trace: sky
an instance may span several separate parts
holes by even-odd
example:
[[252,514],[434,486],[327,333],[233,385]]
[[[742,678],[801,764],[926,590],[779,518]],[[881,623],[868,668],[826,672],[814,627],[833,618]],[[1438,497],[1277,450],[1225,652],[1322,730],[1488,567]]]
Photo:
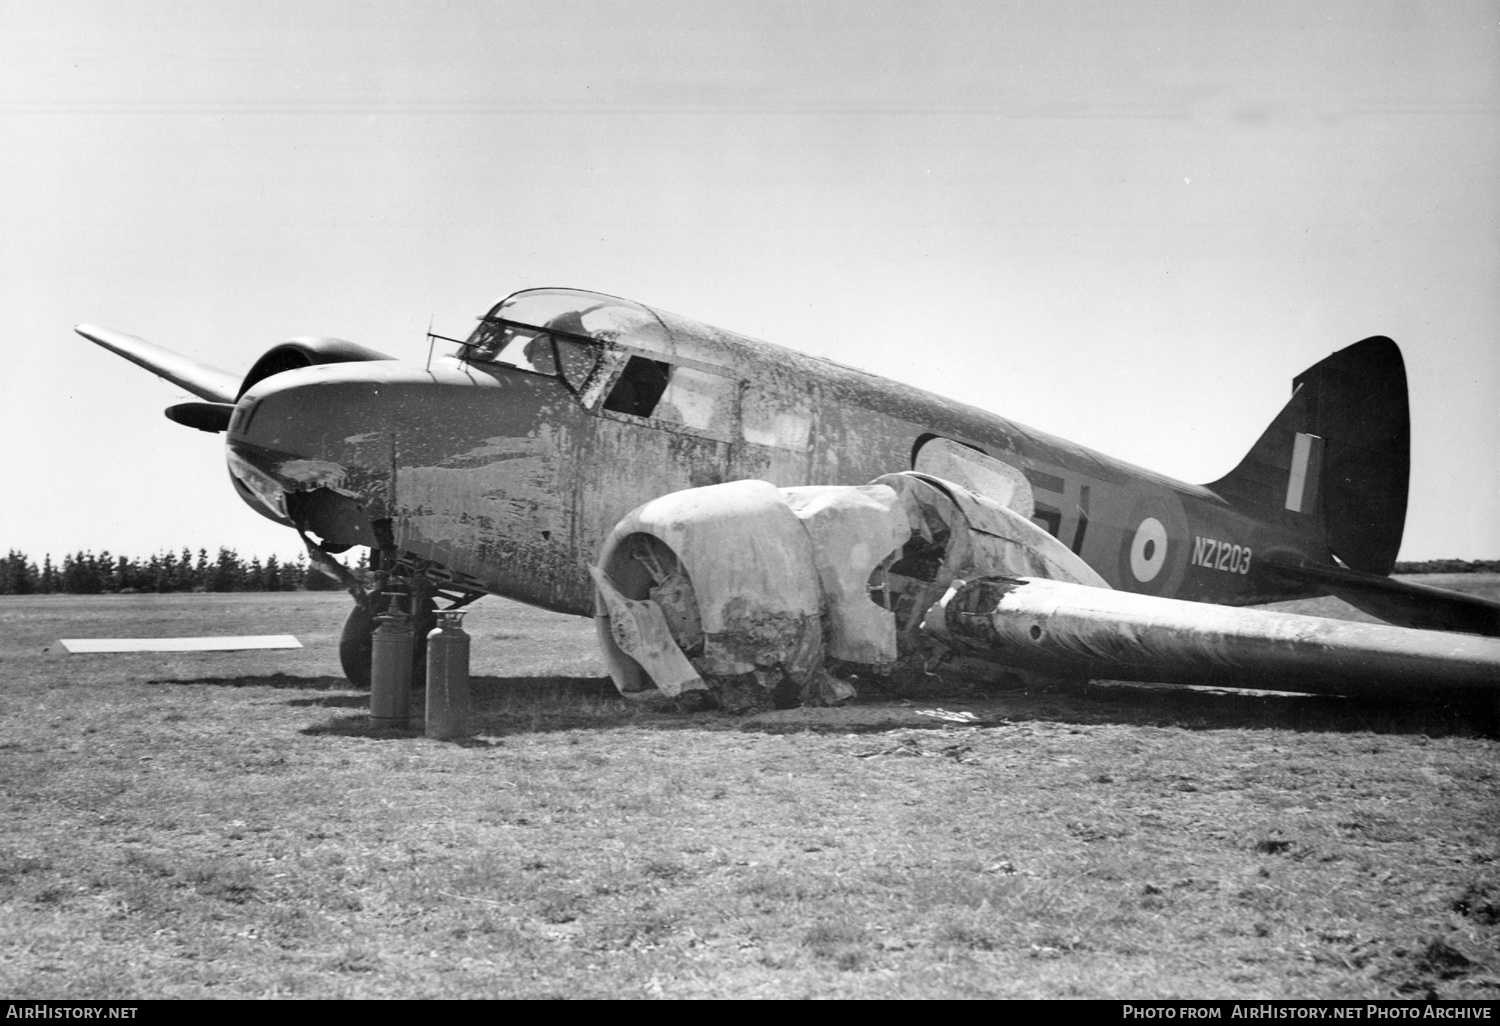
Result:
[[1212,481],[1232,468],[1288,398],[1293,376],[1334,350],[1376,333],[1398,340],[1412,387],[1413,469],[1403,558],[1500,558],[1500,2],[819,2],[439,2],[0,0],[0,547],[40,557],[85,549],[139,555],[186,546],[295,557],[297,536],[255,515],[232,492],[221,439],[166,421],[161,409],[193,397],[72,334],[76,322],[104,324],[241,374],[264,349],[297,334],[335,335],[407,359],[426,359],[426,330],[461,337],[498,297],[526,286],[570,286],[620,295],[926,388],[1187,481]]

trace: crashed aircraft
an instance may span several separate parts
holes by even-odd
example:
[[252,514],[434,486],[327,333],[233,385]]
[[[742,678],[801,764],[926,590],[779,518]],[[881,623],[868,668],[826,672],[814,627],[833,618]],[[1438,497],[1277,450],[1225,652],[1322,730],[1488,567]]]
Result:
[[[1390,579],[1404,524],[1410,455],[1405,367],[1395,342],[1377,336],[1338,351],[1294,378],[1292,399],[1233,471],[1210,484],[1183,483],[924,391],[615,297],[567,289],[530,289],[501,299],[453,351],[418,367],[340,339],[300,337],[268,350],[242,378],[110,329],[80,325],[78,333],[201,397],[166,410],[175,422],[224,435],[233,486],[254,510],[302,534],[314,561],[345,581],[355,599],[340,651],[351,680],[368,682],[369,638],[378,592],[408,589],[418,617],[492,594],[595,619],[612,678],[624,695],[673,697],[688,707],[841,702],[868,676],[1029,673],[1354,693],[1415,687],[1494,688],[1500,672],[1500,604]],[[1339,623],[1238,607],[1331,593],[1396,626]],[[360,544],[371,548],[374,585],[353,579],[330,555]]]

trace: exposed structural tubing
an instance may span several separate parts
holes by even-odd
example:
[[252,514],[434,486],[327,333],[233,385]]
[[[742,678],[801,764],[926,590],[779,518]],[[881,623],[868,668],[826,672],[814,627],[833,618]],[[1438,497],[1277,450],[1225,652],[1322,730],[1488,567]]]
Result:
[[1488,690],[1500,694],[1500,639],[1180,601],[1033,578],[985,578],[956,585],[927,616],[926,629],[961,650],[1043,673],[1111,679],[1343,694],[1411,694],[1412,687]]

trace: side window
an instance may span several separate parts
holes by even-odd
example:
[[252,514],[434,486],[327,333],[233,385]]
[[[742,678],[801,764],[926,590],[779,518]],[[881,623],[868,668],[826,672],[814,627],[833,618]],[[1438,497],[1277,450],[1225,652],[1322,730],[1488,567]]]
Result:
[[577,392],[582,392],[598,361],[598,352],[595,346],[560,336],[554,336],[559,375]]
[[800,451],[808,449],[812,419],[810,413],[803,399],[792,400],[780,395],[772,396],[752,382],[743,395],[741,415],[741,431],[743,439],[756,445]]
[[667,388],[673,369],[669,363],[632,355],[602,407],[611,411],[641,417],[650,417]]
[[650,419],[654,424],[684,428],[724,440],[733,432],[737,418],[738,381],[722,374],[631,354],[602,405],[604,410]]
[[706,432],[723,432],[732,422],[735,391],[732,381],[723,376],[688,367],[678,366],[672,368],[669,382],[654,413],[654,419]]

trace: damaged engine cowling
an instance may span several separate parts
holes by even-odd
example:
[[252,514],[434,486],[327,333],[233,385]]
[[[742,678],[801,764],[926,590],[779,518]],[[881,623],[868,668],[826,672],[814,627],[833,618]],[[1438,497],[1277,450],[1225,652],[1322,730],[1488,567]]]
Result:
[[742,481],[676,492],[651,501],[626,516],[607,537],[596,568],[596,624],[611,678],[626,697],[666,696],[690,706],[716,703],[733,710],[771,705],[832,704],[853,696],[853,685],[829,672],[832,667],[882,675],[921,669],[944,647],[921,627],[928,612],[958,580],[981,576],[1044,577],[1095,587],[1108,587],[1080,558],[1016,510],[947,480],[910,472],[882,476],[869,485],[778,488],[764,481]]

